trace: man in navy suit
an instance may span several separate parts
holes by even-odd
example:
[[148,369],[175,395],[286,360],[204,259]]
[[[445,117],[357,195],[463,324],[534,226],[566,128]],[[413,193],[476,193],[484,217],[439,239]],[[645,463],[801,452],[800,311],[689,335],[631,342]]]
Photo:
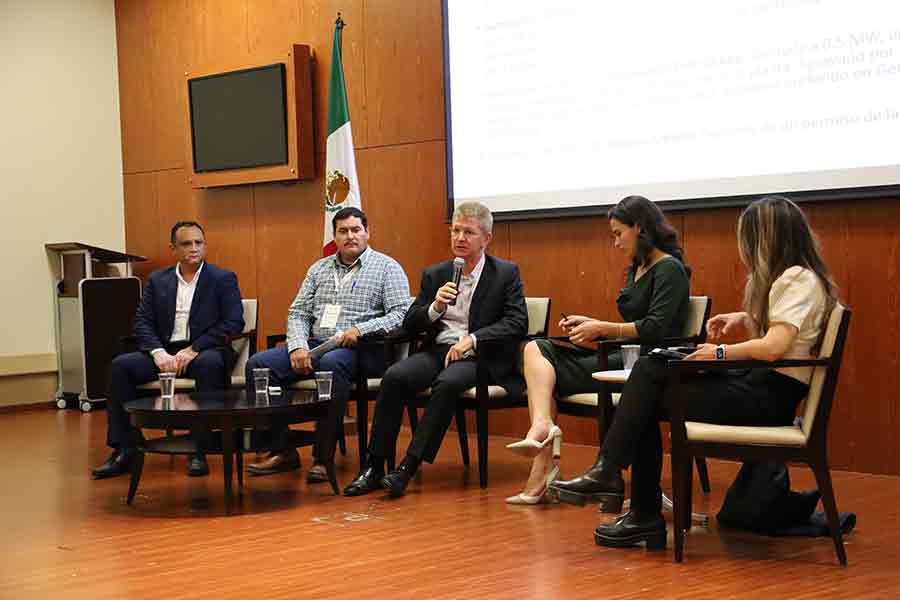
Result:
[[[391,366],[384,375],[374,414],[367,465],[344,491],[346,496],[359,496],[383,487],[393,497],[401,496],[422,461],[433,462],[455,412],[458,395],[476,384],[475,352],[483,352],[491,383],[516,391],[521,390],[522,381],[516,370],[518,348],[527,332],[528,316],[517,264],[488,255],[485,251],[492,238],[492,216],[488,208],[476,202],[465,202],[455,208],[450,233],[452,254],[465,262],[458,287],[453,280],[453,261],[445,261],[426,268],[422,276],[420,293],[406,313],[402,328],[408,332],[428,334],[422,350]],[[386,458],[394,455],[405,403],[412,401],[416,393],[430,387],[431,391],[428,404],[400,466],[386,475],[384,469]]]
[[[120,355],[112,361],[110,371],[110,386],[106,408],[108,417],[107,444],[114,450],[108,460],[92,471],[94,479],[113,477],[129,472],[132,457],[128,445],[130,425],[123,403],[135,399],[135,386],[157,379],[159,372],[171,372],[195,379],[198,392],[224,389],[233,363],[233,352],[225,340],[227,335],[242,332],[244,325],[242,303],[236,276],[233,272],[205,263],[206,245],[204,232],[200,224],[192,221],[179,221],[171,229],[171,249],[177,262],[175,266],[152,273],[148,279],[135,317],[134,330],[139,351]],[[208,466],[202,452],[189,457],[189,475],[208,475]]]

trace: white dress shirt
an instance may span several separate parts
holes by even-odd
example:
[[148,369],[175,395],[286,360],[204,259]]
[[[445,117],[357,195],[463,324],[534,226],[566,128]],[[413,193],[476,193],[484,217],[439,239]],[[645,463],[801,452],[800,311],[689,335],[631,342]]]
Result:
[[[190,282],[187,282],[180,273],[180,264],[176,264],[175,273],[178,281],[176,297],[176,302],[173,329],[169,342],[177,342],[188,341],[190,337],[189,324],[188,326],[189,317],[197,282],[203,267],[202,262],[199,268]],[[158,348],[151,351],[151,355],[163,350],[163,348]]]
[[446,344],[453,345],[465,336],[470,335],[473,341],[473,348],[477,343],[475,336],[468,333],[469,315],[472,299],[484,268],[486,254],[482,253],[480,260],[469,275],[464,274],[461,278],[455,305],[449,306],[442,314],[434,309],[434,302],[429,308],[429,317],[434,321],[443,317],[445,326],[438,334],[435,341],[438,344]]

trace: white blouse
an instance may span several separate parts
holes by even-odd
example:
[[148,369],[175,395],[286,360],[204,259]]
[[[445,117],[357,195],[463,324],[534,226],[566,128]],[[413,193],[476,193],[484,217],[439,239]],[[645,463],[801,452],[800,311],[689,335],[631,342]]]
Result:
[[[782,358],[789,359],[810,358],[812,348],[818,340],[821,328],[825,325],[823,321],[827,298],[825,290],[818,277],[812,270],[798,266],[791,266],[773,283],[769,293],[769,326],[778,323],[787,323],[797,328],[798,334]],[[778,368],[777,370],[804,383],[809,384],[813,369],[809,367]]]

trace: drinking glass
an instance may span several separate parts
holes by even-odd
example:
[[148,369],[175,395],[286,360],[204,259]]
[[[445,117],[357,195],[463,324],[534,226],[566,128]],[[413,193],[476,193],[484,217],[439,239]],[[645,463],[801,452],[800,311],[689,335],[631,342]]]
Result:
[[332,382],[332,377],[333,375],[331,371],[317,371],[315,374],[319,401],[329,401],[331,396]]
[[630,344],[626,345],[622,345],[621,348],[623,360],[623,366],[625,370],[631,370],[639,358],[641,346],[639,345]]

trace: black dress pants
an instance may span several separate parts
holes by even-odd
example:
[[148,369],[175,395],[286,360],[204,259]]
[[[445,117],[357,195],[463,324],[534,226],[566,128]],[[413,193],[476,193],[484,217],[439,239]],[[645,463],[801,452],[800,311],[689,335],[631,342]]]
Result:
[[456,411],[457,398],[462,392],[476,385],[476,364],[474,358],[457,361],[444,368],[444,361],[450,345],[438,345],[417,353],[392,366],[385,372],[374,412],[369,454],[379,460],[395,455],[396,443],[406,404],[413,401],[417,393],[431,386],[431,393],[422,418],[419,422],[407,452],[408,456],[420,461],[433,462]]
[[[666,383],[666,366],[664,361],[643,357],[638,360],[625,386],[611,426],[601,449],[601,456],[624,468],[631,466],[631,507],[640,514],[658,514],[661,510],[662,442],[658,419],[665,414],[664,399]],[[685,415],[689,420],[722,425],[777,426],[792,424],[798,404],[808,392],[808,386],[795,379],[769,369],[754,369],[718,374],[701,375],[681,383],[683,392],[689,399]]]
[[[149,352],[132,352],[116,356],[111,363],[109,389],[106,406],[108,420],[107,437],[107,445],[112,448],[121,448],[127,446],[130,427],[129,416],[122,405],[136,397],[136,386],[155,380],[159,372],[154,361]],[[204,392],[224,389],[226,380],[226,351],[220,347],[201,351],[189,364],[184,376],[195,379],[197,391]],[[198,443],[205,442],[205,433],[197,431],[194,436]],[[178,347],[167,347],[166,350],[171,353],[177,352]]]

